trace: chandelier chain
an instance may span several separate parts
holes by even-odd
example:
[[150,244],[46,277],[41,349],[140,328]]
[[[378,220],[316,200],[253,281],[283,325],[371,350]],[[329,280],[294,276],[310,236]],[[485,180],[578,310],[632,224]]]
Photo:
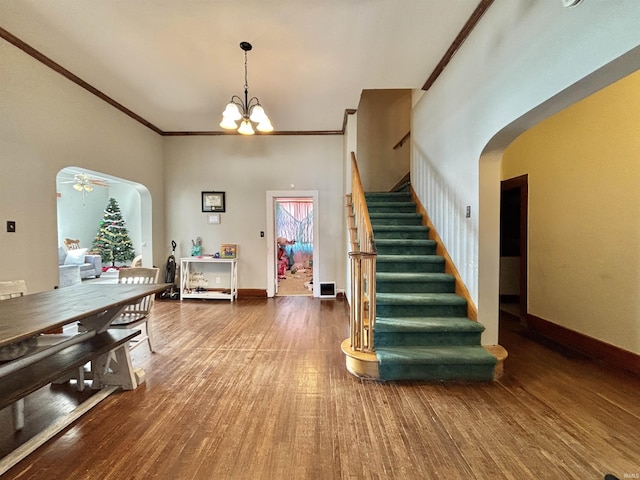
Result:
[[247,59],[247,51],[244,52],[245,59],[245,63],[244,67],[245,73],[245,83],[244,88],[245,86],[245,92],[248,91],[248,69],[247,64],[248,66]]

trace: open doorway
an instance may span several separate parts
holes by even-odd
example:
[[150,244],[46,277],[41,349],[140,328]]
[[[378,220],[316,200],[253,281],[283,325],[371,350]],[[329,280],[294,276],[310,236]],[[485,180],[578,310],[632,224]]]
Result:
[[267,296],[307,295],[319,297],[319,265],[320,251],[318,229],[318,191],[267,191]]
[[308,197],[295,197],[291,198],[275,198],[275,233],[277,244],[277,282],[275,295],[280,296],[313,296],[313,199]]
[[528,205],[528,176],[524,175],[501,182],[500,217],[500,282],[499,286],[500,308],[503,312],[520,318],[523,322],[526,318],[527,308],[527,277]]

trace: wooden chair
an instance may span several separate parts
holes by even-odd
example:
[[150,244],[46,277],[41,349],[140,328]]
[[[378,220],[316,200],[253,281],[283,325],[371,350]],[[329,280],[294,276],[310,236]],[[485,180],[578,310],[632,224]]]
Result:
[[67,250],[79,249],[80,247],[80,241],[79,239],[75,239],[65,238],[64,240],[64,244]]
[[[144,323],[144,332],[130,344],[130,348],[132,349],[140,345],[143,341],[147,341],[151,352],[154,352],[153,343],[152,327],[148,316],[153,306],[155,294],[145,297],[137,304],[128,306],[122,314],[111,323],[111,328],[133,328]],[[159,268],[148,268],[137,267],[133,268],[123,268],[119,270],[118,283],[131,284],[153,284],[158,283],[159,272]]]
[[142,267],[142,255],[137,255],[132,261],[130,267],[134,268],[135,267]]
[[[6,300],[11,298],[24,296],[27,292],[26,283],[24,280],[18,280],[14,281],[6,281],[0,282],[0,300]],[[24,399],[21,399],[12,404],[13,422],[15,430],[22,430],[24,426]]]

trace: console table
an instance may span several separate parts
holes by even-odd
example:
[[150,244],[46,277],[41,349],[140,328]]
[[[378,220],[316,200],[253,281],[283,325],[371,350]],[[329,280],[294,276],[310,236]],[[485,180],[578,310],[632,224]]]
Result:
[[[204,256],[181,258],[180,273],[180,299],[198,298],[203,299],[224,299],[233,302],[237,297],[237,258],[216,258]],[[227,282],[222,283],[223,276]]]

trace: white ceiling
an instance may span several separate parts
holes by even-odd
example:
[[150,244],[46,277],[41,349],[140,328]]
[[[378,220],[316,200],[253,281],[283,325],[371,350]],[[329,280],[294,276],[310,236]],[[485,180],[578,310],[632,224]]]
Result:
[[277,131],[341,130],[345,109],[356,109],[363,89],[421,88],[481,0],[56,0],[0,0],[0,26],[163,131],[220,131],[221,112],[232,95],[243,95],[244,75],[244,52],[238,47],[241,40],[253,43],[253,49],[248,55],[249,94],[259,98]]

